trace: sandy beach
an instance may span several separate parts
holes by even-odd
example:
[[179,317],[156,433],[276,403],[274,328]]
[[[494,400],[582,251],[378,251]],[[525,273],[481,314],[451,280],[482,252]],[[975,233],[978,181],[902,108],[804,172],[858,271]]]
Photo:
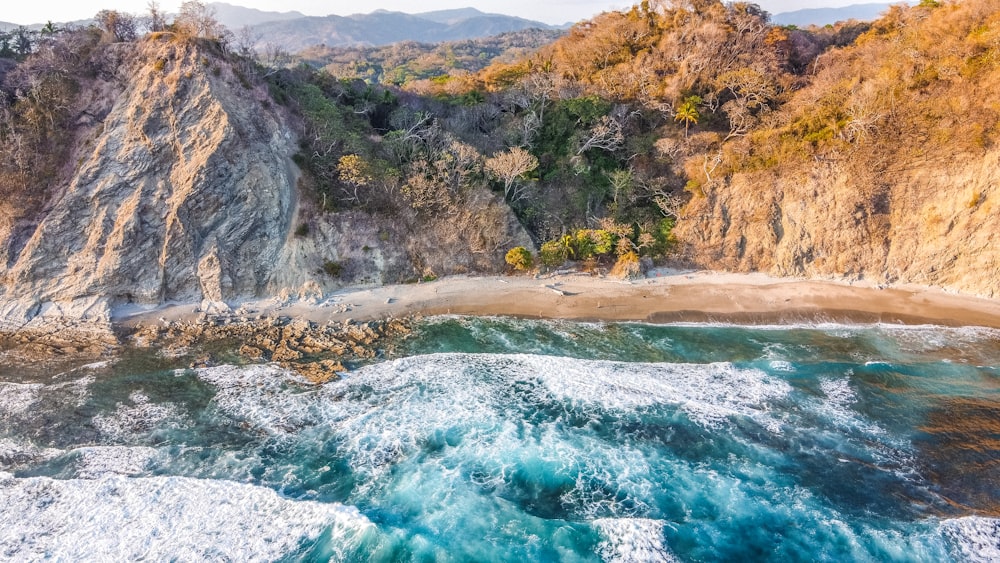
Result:
[[[929,324],[949,326],[978,326],[1000,328],[1000,300],[979,298],[921,286],[878,287],[858,282],[775,278],[763,275],[662,270],[651,271],[645,279],[625,281],[572,272],[538,276],[450,277],[424,283],[341,290],[318,299],[268,299],[228,304],[241,315],[252,317],[278,317],[301,318],[320,323],[371,320],[413,316],[456,315],[505,316],[595,321],[692,322],[718,322],[743,324],[852,323]],[[114,321],[128,325],[194,319],[202,314],[197,305],[170,305],[153,310],[119,312]]]

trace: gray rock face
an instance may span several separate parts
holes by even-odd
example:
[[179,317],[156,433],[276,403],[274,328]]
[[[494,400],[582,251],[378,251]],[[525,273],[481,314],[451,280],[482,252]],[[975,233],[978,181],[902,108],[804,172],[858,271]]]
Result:
[[[107,115],[91,134],[77,137],[71,179],[46,207],[26,242],[8,227],[0,230],[6,261],[0,264],[0,331],[40,328],[47,331],[66,320],[108,322],[115,305],[157,305],[169,302],[201,302],[203,311],[227,311],[228,303],[243,298],[271,296],[314,298],[342,285],[379,285],[424,276],[492,270],[503,266],[502,252],[510,245],[532,244],[505,203],[486,189],[456,216],[428,222],[405,210],[400,217],[377,217],[358,211],[323,213],[298,193],[299,171],[290,158],[299,148],[293,129],[262,87],[248,88],[228,64],[193,43],[166,34],[140,43],[126,86],[115,91],[104,83],[80,101],[90,115]],[[308,236],[295,236],[295,226],[309,224]]]
[[228,69],[213,72],[193,44],[164,40],[143,43],[133,79],[118,97],[93,142],[88,144],[64,193],[53,202],[30,239],[9,267],[4,295],[8,320],[32,317],[42,303],[56,303],[70,316],[91,316],[108,304],[131,302],[156,304],[172,300],[219,299],[236,294],[256,294],[267,286],[291,224],[295,204],[294,167],[289,158],[294,151],[294,140],[278,114],[264,110],[257,92],[229,84]]

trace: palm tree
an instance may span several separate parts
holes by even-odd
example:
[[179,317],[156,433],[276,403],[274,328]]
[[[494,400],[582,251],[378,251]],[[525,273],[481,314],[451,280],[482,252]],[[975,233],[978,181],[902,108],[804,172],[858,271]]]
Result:
[[678,108],[674,117],[675,121],[680,121],[684,122],[685,128],[685,139],[688,135],[688,129],[691,124],[697,124],[700,117],[697,107],[701,100],[699,96],[690,96],[684,100]]

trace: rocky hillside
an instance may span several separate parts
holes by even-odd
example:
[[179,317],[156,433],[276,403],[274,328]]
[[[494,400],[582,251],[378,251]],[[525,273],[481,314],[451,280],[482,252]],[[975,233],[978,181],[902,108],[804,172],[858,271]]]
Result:
[[[425,240],[434,230],[425,229],[416,237],[407,221],[355,211],[320,213],[312,201],[299,197],[299,170],[291,157],[300,150],[297,117],[272,102],[268,90],[210,41],[162,31],[136,43],[116,44],[113,49],[129,51],[117,80],[93,76],[80,83],[72,114],[85,117],[62,132],[72,149],[60,181],[54,182],[37,216],[5,222],[6,263],[2,265],[3,283],[0,314],[9,329],[40,315],[106,319],[110,307],[130,303],[154,305],[170,301],[205,301],[205,307],[225,307],[224,301],[242,297],[320,292],[346,283],[398,282],[430,273],[452,273],[455,268],[502,263],[502,256],[474,257],[467,240],[478,232],[473,225],[449,240]],[[525,238],[513,219],[501,213],[490,234],[512,243]],[[497,209],[486,194],[482,207]]]
[[632,276],[652,261],[728,270],[930,284],[979,295],[998,296],[1000,214],[996,206],[1000,144],[1000,0],[972,0],[893,7],[879,22],[795,31],[768,24],[768,16],[753,5],[707,1],[680,5],[646,2],[629,11],[603,14],[528,57],[491,65],[480,72],[438,76],[411,90],[337,78],[307,67],[267,68],[229,50],[216,25],[182,21],[135,41],[93,28],[40,39],[32,55],[0,64],[0,317],[10,329],[42,314],[105,319],[114,305],[201,301],[208,310],[248,297],[320,294],[341,286],[413,281],[447,274],[496,272],[503,268],[557,268],[574,259],[581,268]]
[[699,187],[676,231],[690,260],[705,267],[786,275],[829,276],[936,285],[990,297],[1000,296],[1000,249],[995,240],[1000,228],[1000,167],[1000,114],[994,101],[1000,94],[1000,2],[974,1],[922,8],[895,8],[850,47],[830,53],[809,86],[797,92],[770,121],[745,139],[722,148],[719,169],[711,181],[703,173],[692,175]]

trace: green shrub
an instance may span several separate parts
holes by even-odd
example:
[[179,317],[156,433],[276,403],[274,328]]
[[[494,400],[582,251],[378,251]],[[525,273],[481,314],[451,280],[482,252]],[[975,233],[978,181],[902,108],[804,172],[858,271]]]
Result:
[[294,233],[295,237],[303,237],[307,236],[310,230],[308,223],[303,222],[299,224]]
[[542,244],[539,253],[539,257],[543,265],[550,267],[556,267],[561,265],[566,262],[568,255],[566,247],[559,241],[549,241]]
[[326,260],[323,265],[323,272],[330,276],[335,278],[340,276],[342,272],[343,267],[341,263],[329,260]]
[[533,257],[531,252],[521,245],[508,251],[505,258],[506,263],[512,267],[517,271],[525,271],[531,269],[533,266]]
[[672,218],[663,218],[657,225],[652,234],[655,240],[655,244],[650,249],[650,253],[653,255],[665,256],[675,248],[677,242],[676,238],[672,232],[676,221]]
[[614,249],[614,242],[612,234],[602,229],[579,229],[575,234],[572,241],[573,247],[573,255],[576,260],[586,260],[598,256],[608,255]]

